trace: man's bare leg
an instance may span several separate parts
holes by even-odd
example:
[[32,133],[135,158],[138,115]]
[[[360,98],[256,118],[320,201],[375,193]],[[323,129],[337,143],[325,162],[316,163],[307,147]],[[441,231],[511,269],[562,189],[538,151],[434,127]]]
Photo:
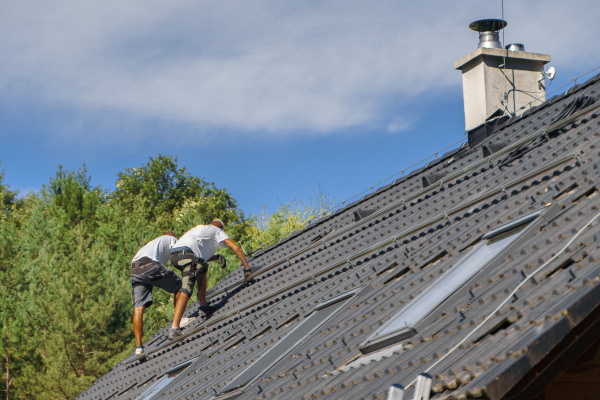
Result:
[[133,322],[133,327],[136,344],[137,347],[142,346],[143,332],[143,314],[146,307],[145,306],[141,306],[134,309]]
[[189,296],[182,292],[179,291],[175,293],[175,307],[173,321],[172,325],[172,329],[179,329],[179,327],[181,320],[189,299]]
[[199,302],[200,306],[205,306],[207,303],[206,299],[207,285],[207,273],[204,273],[200,279],[200,283],[197,294],[197,298]]

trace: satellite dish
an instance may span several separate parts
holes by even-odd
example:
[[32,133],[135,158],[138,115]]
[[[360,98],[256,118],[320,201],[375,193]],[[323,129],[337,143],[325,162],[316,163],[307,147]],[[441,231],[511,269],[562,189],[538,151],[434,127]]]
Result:
[[547,76],[548,80],[552,81],[554,79],[556,72],[555,68],[551,66],[545,74]]

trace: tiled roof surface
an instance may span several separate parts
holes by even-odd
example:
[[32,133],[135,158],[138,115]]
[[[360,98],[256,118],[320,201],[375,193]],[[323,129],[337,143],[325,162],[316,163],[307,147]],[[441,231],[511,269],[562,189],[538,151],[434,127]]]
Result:
[[[184,328],[185,338],[177,343],[167,342],[167,327],[153,335],[145,345],[148,358],[124,360],[77,398],[81,400],[135,399],[174,366],[196,357],[195,362],[152,399],[206,399],[215,398],[264,399],[385,399],[391,384],[400,383],[407,387],[405,398],[412,398],[413,382],[422,371],[433,375],[432,399],[501,398],[568,342],[585,337],[585,328],[596,323],[600,309],[600,239],[598,214],[600,210],[600,110],[588,101],[599,98],[600,75],[516,118],[499,122],[491,135],[472,147],[466,146],[443,157],[261,251],[249,261],[257,276],[252,284],[243,284],[241,269],[233,272],[211,291],[211,302],[223,306],[208,319],[198,318]],[[390,347],[364,356],[358,346],[463,257],[488,231],[540,209],[541,215],[531,223],[531,233],[520,238],[501,259],[491,263],[418,325],[416,334]],[[264,372],[256,363],[256,378],[236,397],[222,395],[224,387],[310,316],[318,305],[355,288],[359,290],[337,312],[295,346],[280,354],[280,360]],[[573,102],[587,96],[583,114]],[[197,303],[187,307],[186,316],[197,311]]]

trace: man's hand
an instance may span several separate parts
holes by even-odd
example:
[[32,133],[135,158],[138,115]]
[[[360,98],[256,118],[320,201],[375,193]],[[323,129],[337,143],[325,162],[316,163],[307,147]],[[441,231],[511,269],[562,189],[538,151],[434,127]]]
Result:
[[253,279],[253,275],[251,271],[247,261],[245,255],[240,247],[229,238],[225,239],[224,243],[235,252],[244,267],[243,272],[244,270],[244,278],[245,282],[249,282]]
[[253,279],[253,275],[250,269],[245,269],[243,270],[244,274],[244,278],[245,282],[248,282],[252,280]]
[[226,258],[222,255],[218,255],[218,257],[217,261],[219,261],[221,265],[221,269],[225,269],[227,264],[226,262]]

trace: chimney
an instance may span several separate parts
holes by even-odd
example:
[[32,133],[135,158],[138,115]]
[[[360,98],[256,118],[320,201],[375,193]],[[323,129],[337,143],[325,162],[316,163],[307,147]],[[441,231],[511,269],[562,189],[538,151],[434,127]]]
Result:
[[485,123],[490,117],[506,114],[519,115],[532,106],[538,105],[546,100],[544,83],[543,66],[551,60],[549,55],[526,52],[524,46],[518,43],[509,45],[503,49],[499,39],[499,31],[507,26],[507,22],[499,19],[477,20],[469,25],[470,29],[479,32],[479,44],[477,49],[455,63],[455,68],[462,71],[465,118],[465,129],[470,130]]

